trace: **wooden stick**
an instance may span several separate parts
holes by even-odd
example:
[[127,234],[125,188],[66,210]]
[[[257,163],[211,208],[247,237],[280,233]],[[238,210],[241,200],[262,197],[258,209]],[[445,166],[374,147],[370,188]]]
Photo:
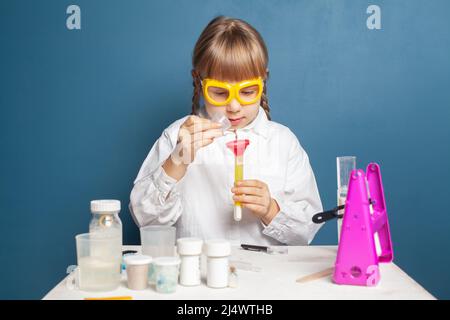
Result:
[[300,283],[304,283],[312,281],[329,276],[333,274],[334,268],[335,267],[332,267],[306,276],[301,277],[296,280],[296,282]]

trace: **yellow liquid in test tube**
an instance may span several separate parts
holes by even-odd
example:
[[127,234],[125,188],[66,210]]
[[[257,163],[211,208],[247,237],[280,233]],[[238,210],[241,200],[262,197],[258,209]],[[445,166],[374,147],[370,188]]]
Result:
[[[237,158],[236,156],[235,167],[235,184],[239,181],[243,180],[243,156],[238,156]],[[237,201],[235,204],[237,206],[241,206],[241,203]]]

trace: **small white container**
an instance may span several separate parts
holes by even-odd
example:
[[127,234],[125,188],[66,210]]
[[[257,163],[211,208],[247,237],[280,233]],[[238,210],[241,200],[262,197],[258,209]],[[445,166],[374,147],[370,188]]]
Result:
[[196,238],[181,238],[177,240],[177,250],[179,255],[181,259],[180,274],[179,280],[181,285],[186,286],[195,286],[200,285],[201,281],[200,266],[200,257],[202,250],[203,240]]
[[128,255],[124,257],[124,261],[126,265],[127,279],[128,288],[132,290],[143,290],[147,288],[148,280],[148,271],[149,265],[152,261],[152,258],[148,256],[137,254],[132,255]]
[[213,288],[224,288],[228,286],[229,280],[228,278],[229,274],[229,257],[231,253],[231,249],[230,242],[223,240],[218,240],[210,240],[206,242],[204,248],[204,252],[207,257],[207,286]]
[[175,293],[178,282],[179,271],[180,259],[176,257],[160,257],[154,259],[153,263],[155,275],[156,287],[156,291],[160,293]]

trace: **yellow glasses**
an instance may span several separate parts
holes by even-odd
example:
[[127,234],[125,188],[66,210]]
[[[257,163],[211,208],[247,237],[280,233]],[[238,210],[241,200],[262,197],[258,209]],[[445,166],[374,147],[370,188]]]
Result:
[[229,104],[234,98],[242,105],[248,105],[257,102],[261,97],[263,89],[263,80],[259,78],[251,80],[245,80],[233,85],[227,82],[224,82],[212,79],[206,79],[202,80],[203,94],[206,100],[211,104],[215,106],[223,106]]

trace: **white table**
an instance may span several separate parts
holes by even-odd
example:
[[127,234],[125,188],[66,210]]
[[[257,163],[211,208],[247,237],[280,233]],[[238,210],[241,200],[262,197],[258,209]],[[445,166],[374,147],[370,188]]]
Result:
[[[131,291],[126,286],[126,277],[124,273],[120,287],[114,291],[95,293],[66,289],[65,278],[42,299],[60,299],[69,300],[93,297],[130,296],[137,300],[145,299],[160,300],[172,299],[183,300],[227,300],[231,299],[254,300],[331,299],[436,299],[393,263],[380,265],[381,280],[376,287],[343,286],[332,283],[330,276],[305,283],[296,282],[297,278],[333,267],[337,250],[337,246],[305,246],[303,247],[288,247],[288,254],[270,254],[233,248],[231,260],[247,262],[260,269],[260,271],[250,271],[238,269],[238,288],[213,289],[206,286],[205,275],[205,257],[202,257],[202,285],[194,287],[186,287],[179,285],[176,292],[172,294],[162,294],[155,291],[154,286],[142,291]],[[124,250],[140,250],[140,246],[125,246]]]

